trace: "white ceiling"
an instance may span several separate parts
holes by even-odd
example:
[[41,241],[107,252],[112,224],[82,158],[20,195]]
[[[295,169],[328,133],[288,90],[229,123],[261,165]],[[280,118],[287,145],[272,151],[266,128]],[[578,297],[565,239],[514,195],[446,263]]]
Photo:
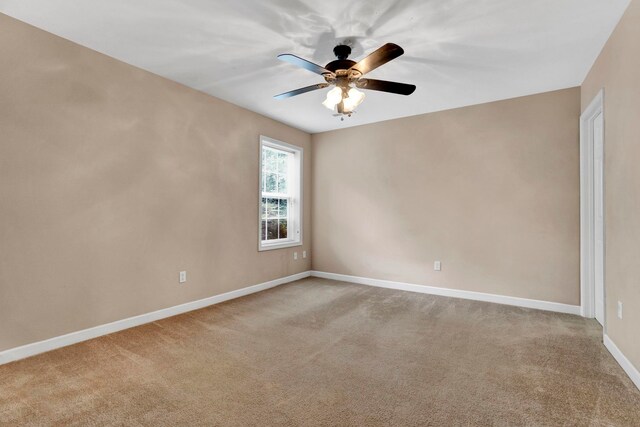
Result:
[[[630,0],[320,0],[37,0],[0,0],[0,11],[53,33],[123,61],[312,133],[576,86],[580,85]],[[409,97],[370,91],[355,115],[342,122],[320,104],[327,89],[280,101],[271,98],[276,94],[323,81],[321,77],[275,59],[278,53],[292,53],[322,65],[333,60],[332,47],[349,39],[355,48],[351,58],[357,60],[388,41],[404,47],[405,55],[372,72],[368,77],[416,84],[417,91]]]

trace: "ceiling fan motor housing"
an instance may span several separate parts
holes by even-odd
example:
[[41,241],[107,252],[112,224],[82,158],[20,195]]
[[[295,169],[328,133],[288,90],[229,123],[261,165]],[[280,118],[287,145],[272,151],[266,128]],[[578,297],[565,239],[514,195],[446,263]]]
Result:
[[327,64],[324,68],[335,74],[337,78],[344,77],[351,78],[360,77],[361,74],[357,76],[351,75],[356,73],[350,73],[349,70],[352,66],[356,65],[356,62],[351,60],[347,59],[351,52],[351,47],[347,45],[337,45],[333,50],[334,54],[336,55],[337,59]]
[[339,71],[345,71],[349,70],[352,66],[356,64],[356,62],[351,60],[346,59],[344,60],[335,60],[327,64],[325,67],[327,70],[337,74],[347,74],[345,73],[339,73]]

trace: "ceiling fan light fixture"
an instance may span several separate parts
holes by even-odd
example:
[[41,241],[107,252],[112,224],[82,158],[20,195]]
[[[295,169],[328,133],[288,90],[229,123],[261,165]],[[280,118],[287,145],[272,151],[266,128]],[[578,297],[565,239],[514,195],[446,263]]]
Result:
[[350,112],[354,111],[363,101],[365,97],[365,93],[360,91],[355,88],[351,88],[348,92],[348,96],[344,100],[344,107],[345,111]]
[[326,99],[322,103],[325,107],[333,111],[337,104],[342,101],[342,89],[339,87],[335,87],[327,92]]

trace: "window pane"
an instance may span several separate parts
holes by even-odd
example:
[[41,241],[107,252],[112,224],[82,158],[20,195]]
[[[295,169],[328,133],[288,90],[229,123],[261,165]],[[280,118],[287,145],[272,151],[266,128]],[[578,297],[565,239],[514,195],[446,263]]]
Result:
[[278,193],[283,194],[288,194],[286,176],[284,175],[278,175]]
[[261,238],[262,240],[266,240],[267,236],[266,230],[266,226],[267,222],[264,220],[262,220],[261,223]]
[[287,220],[285,219],[280,219],[279,222],[279,237],[280,239],[285,238],[287,238]]
[[278,173],[283,174],[287,174],[288,170],[288,160],[289,156],[287,153],[281,152],[279,153],[278,154]]
[[264,220],[265,218],[266,220],[266,214],[267,200],[266,198],[262,198],[260,209],[260,218]]
[[266,152],[266,157],[264,165],[263,164],[264,169],[270,172],[277,172],[277,168],[278,156],[276,152],[274,150],[266,148],[265,150]]
[[267,223],[267,239],[270,240],[278,239],[278,220],[276,219],[274,220],[268,220]]
[[288,199],[280,199],[279,202],[279,217],[282,218],[287,218]]
[[277,191],[277,179],[278,179],[277,175],[272,173],[268,173],[266,176],[266,180],[265,189],[266,192],[276,193]]
[[279,200],[277,199],[266,199],[267,201],[266,212],[267,218],[276,218],[278,217],[279,207]]

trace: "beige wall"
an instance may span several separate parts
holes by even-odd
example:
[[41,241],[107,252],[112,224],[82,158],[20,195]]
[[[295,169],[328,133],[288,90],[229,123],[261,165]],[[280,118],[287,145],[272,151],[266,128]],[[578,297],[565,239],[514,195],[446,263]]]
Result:
[[[605,224],[606,232],[605,255],[606,317],[607,333],[636,368],[640,369],[640,150],[640,1],[633,0],[586,79],[582,87],[582,109],[586,108],[602,87],[605,92]],[[624,303],[624,319],[617,319],[617,300]]]
[[[578,124],[580,90],[572,89],[308,136],[300,131],[101,55],[0,14],[0,331],[0,351],[12,347],[247,286],[310,269],[567,303],[579,304],[579,217]],[[634,325],[640,324],[639,248],[640,234],[638,173],[640,98],[640,2],[634,0],[582,87],[583,110],[601,87],[606,89],[607,245],[607,332],[636,366],[640,366],[640,347]],[[304,247],[257,253],[257,225],[258,137],[261,133],[305,148],[305,194]],[[312,248],[313,266],[306,260],[292,261],[292,251]],[[625,302],[625,320],[614,317],[617,299]],[[187,285],[177,285],[177,271],[185,269],[190,274]],[[443,261],[443,271],[433,272],[433,260]]]
[[[217,294],[310,269],[308,260],[292,261],[295,248],[257,253],[257,203],[259,134],[264,134],[305,148],[305,171],[310,171],[310,135],[109,58],[0,14],[0,350]],[[304,250],[311,244],[309,201],[304,202]],[[178,270],[188,270],[188,284],[178,285]],[[305,173],[305,194],[310,192],[310,174]]]
[[[312,135],[312,249],[314,270],[579,305],[579,133],[580,89],[565,90]],[[433,272],[434,260],[442,261],[442,272]]]

